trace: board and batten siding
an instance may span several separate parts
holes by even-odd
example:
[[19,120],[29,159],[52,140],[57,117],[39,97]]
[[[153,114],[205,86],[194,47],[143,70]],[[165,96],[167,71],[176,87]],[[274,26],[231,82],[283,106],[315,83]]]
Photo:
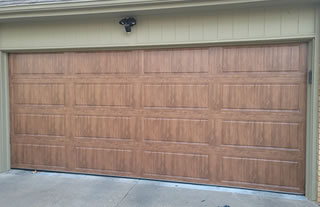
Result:
[[216,43],[273,39],[279,39],[298,38],[315,35],[315,7],[306,6],[308,7],[282,8],[269,8],[239,9],[235,11],[221,11],[203,12],[183,14],[146,15],[136,16],[137,20],[137,25],[133,28],[133,32],[129,34],[125,33],[124,28],[118,23],[121,16],[116,18],[112,17],[89,18],[78,20],[32,21],[20,23],[16,23],[12,22],[0,25],[0,48],[7,50],[21,49],[80,48],[94,48],[140,46],[175,45],[187,44]]

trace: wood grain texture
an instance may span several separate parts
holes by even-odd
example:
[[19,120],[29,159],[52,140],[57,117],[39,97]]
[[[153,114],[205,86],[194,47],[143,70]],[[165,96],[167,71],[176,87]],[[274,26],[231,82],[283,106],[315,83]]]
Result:
[[89,173],[180,181],[298,193],[304,194],[306,96],[307,44],[291,44],[169,49],[95,52],[40,54],[13,54],[9,55],[10,65],[11,116],[11,155],[12,167]]
[[15,102],[16,104],[35,105],[64,105],[65,98],[64,89],[64,85],[62,84],[57,84],[29,83],[27,84],[16,84],[14,89],[15,93]]
[[[229,145],[241,146],[270,147],[274,147],[292,149],[299,149],[299,127],[302,127],[297,123],[271,122],[247,121],[231,121],[225,120],[222,124],[222,144]],[[246,139],[242,138],[246,136]]]
[[183,84],[144,84],[144,106],[147,107],[175,108],[189,108],[193,109],[200,108],[208,108],[208,85]]
[[75,84],[75,92],[76,96],[75,103],[76,105],[87,106],[98,106],[103,107],[101,106],[120,107],[130,107],[132,104],[132,85],[128,84]]
[[283,72],[290,71],[290,72],[302,70],[307,66],[305,61],[300,64],[300,56],[304,56],[300,52],[299,45],[287,45],[289,46],[275,47],[258,47],[254,46],[250,47],[226,48],[223,51],[223,71],[226,72]]
[[115,117],[95,116],[75,116],[75,137],[80,138],[96,138],[119,139],[130,139],[132,130],[130,130],[131,125],[134,125],[134,120],[129,117]]
[[144,63],[145,70],[143,71],[146,73],[208,73],[208,49],[178,49],[174,50],[170,49],[167,50],[159,50],[161,51],[154,50],[146,51],[144,57],[145,62]]
[[[241,184],[256,186],[282,186],[290,191],[291,190],[297,190],[298,182],[298,168],[300,167],[298,162],[290,161],[269,160],[265,159],[244,158],[232,157],[223,157],[222,162],[222,182],[228,183]],[[238,173],[228,173],[229,169],[234,169]],[[237,168],[234,167],[237,166]]]
[[186,119],[175,119],[153,118],[145,118],[143,123],[145,129],[153,129],[151,130],[143,130],[144,136],[143,136],[146,141],[161,141],[174,142],[197,143],[204,143],[209,144],[209,127],[208,120]]
[[146,151],[145,150],[143,159],[144,163],[143,170],[143,174],[154,176],[160,176],[177,177],[199,179],[208,179],[209,174],[208,172],[209,166],[208,155],[178,153]]
[[[119,171],[120,172],[132,172],[133,154],[132,150],[114,149],[89,148],[85,147],[76,147],[77,155],[77,160],[76,164],[77,168],[82,169],[80,168],[88,169],[115,172]],[[100,161],[105,160],[102,162]]]
[[[77,53],[77,55],[70,55],[69,60],[71,65],[76,65],[78,67],[71,67],[75,74],[131,74],[138,73],[139,69],[139,62],[136,61],[138,57],[138,53],[130,51],[122,52],[111,51],[109,52],[85,53]],[[82,64],[78,64],[79,58],[82,60]]]
[[[226,110],[238,109],[239,110],[299,110],[299,85],[258,84],[224,84],[223,87],[223,92],[222,96],[223,102],[223,108]],[[245,99],[242,97],[248,97]]]
[[16,121],[14,127],[14,133],[17,134],[23,135],[44,136],[64,136],[65,134],[65,119],[64,115],[46,115],[20,114],[16,114],[15,119]]

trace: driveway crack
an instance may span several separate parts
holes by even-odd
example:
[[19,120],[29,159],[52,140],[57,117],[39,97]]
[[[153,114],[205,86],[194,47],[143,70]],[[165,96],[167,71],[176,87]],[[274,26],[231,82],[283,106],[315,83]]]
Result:
[[132,189],[136,186],[138,182],[136,182],[127,192],[123,197],[118,203],[115,207],[119,207],[123,200],[128,196]]

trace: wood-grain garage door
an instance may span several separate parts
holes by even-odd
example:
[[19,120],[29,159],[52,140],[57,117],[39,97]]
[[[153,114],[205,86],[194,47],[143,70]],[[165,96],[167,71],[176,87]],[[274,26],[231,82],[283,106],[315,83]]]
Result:
[[306,44],[281,44],[277,45],[239,46],[180,49],[165,49],[122,51],[50,53],[30,54],[13,54],[9,55],[11,98],[11,145],[12,167],[77,172],[192,182],[300,193],[304,193],[305,149],[305,139],[307,48]]

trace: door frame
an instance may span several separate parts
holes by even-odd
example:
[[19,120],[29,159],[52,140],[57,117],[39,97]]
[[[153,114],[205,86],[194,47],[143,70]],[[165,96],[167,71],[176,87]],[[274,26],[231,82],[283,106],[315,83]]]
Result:
[[[319,148],[318,119],[318,84],[319,70],[318,66],[319,62],[319,52],[320,38],[317,34],[315,37],[298,38],[292,39],[264,40],[235,42],[226,42],[205,44],[205,46],[248,45],[269,44],[276,44],[292,42],[307,42],[308,46],[308,52],[307,56],[308,60],[308,80],[309,78],[309,71],[312,71],[312,84],[307,83],[307,93],[306,136],[305,185],[305,196],[310,200],[314,201],[317,199],[318,181],[318,152]],[[0,50],[0,129],[0,143],[2,143],[0,146],[0,172],[10,170],[10,126],[9,81],[9,72],[8,55],[9,53],[26,52],[48,52],[71,51],[86,51],[91,50],[87,48],[79,49],[72,48],[68,49],[62,48],[64,49],[30,50],[23,49],[7,50]],[[135,47],[129,46],[121,49],[131,50],[136,49],[157,48],[161,48],[165,47],[169,48],[180,47],[199,47],[204,46],[203,44],[196,44],[182,45],[177,43],[177,45],[158,46],[146,47]],[[320,12],[317,12],[316,29],[317,29],[316,34],[320,33],[319,25],[320,21]],[[96,50],[111,50],[118,49],[120,48],[96,48]]]

